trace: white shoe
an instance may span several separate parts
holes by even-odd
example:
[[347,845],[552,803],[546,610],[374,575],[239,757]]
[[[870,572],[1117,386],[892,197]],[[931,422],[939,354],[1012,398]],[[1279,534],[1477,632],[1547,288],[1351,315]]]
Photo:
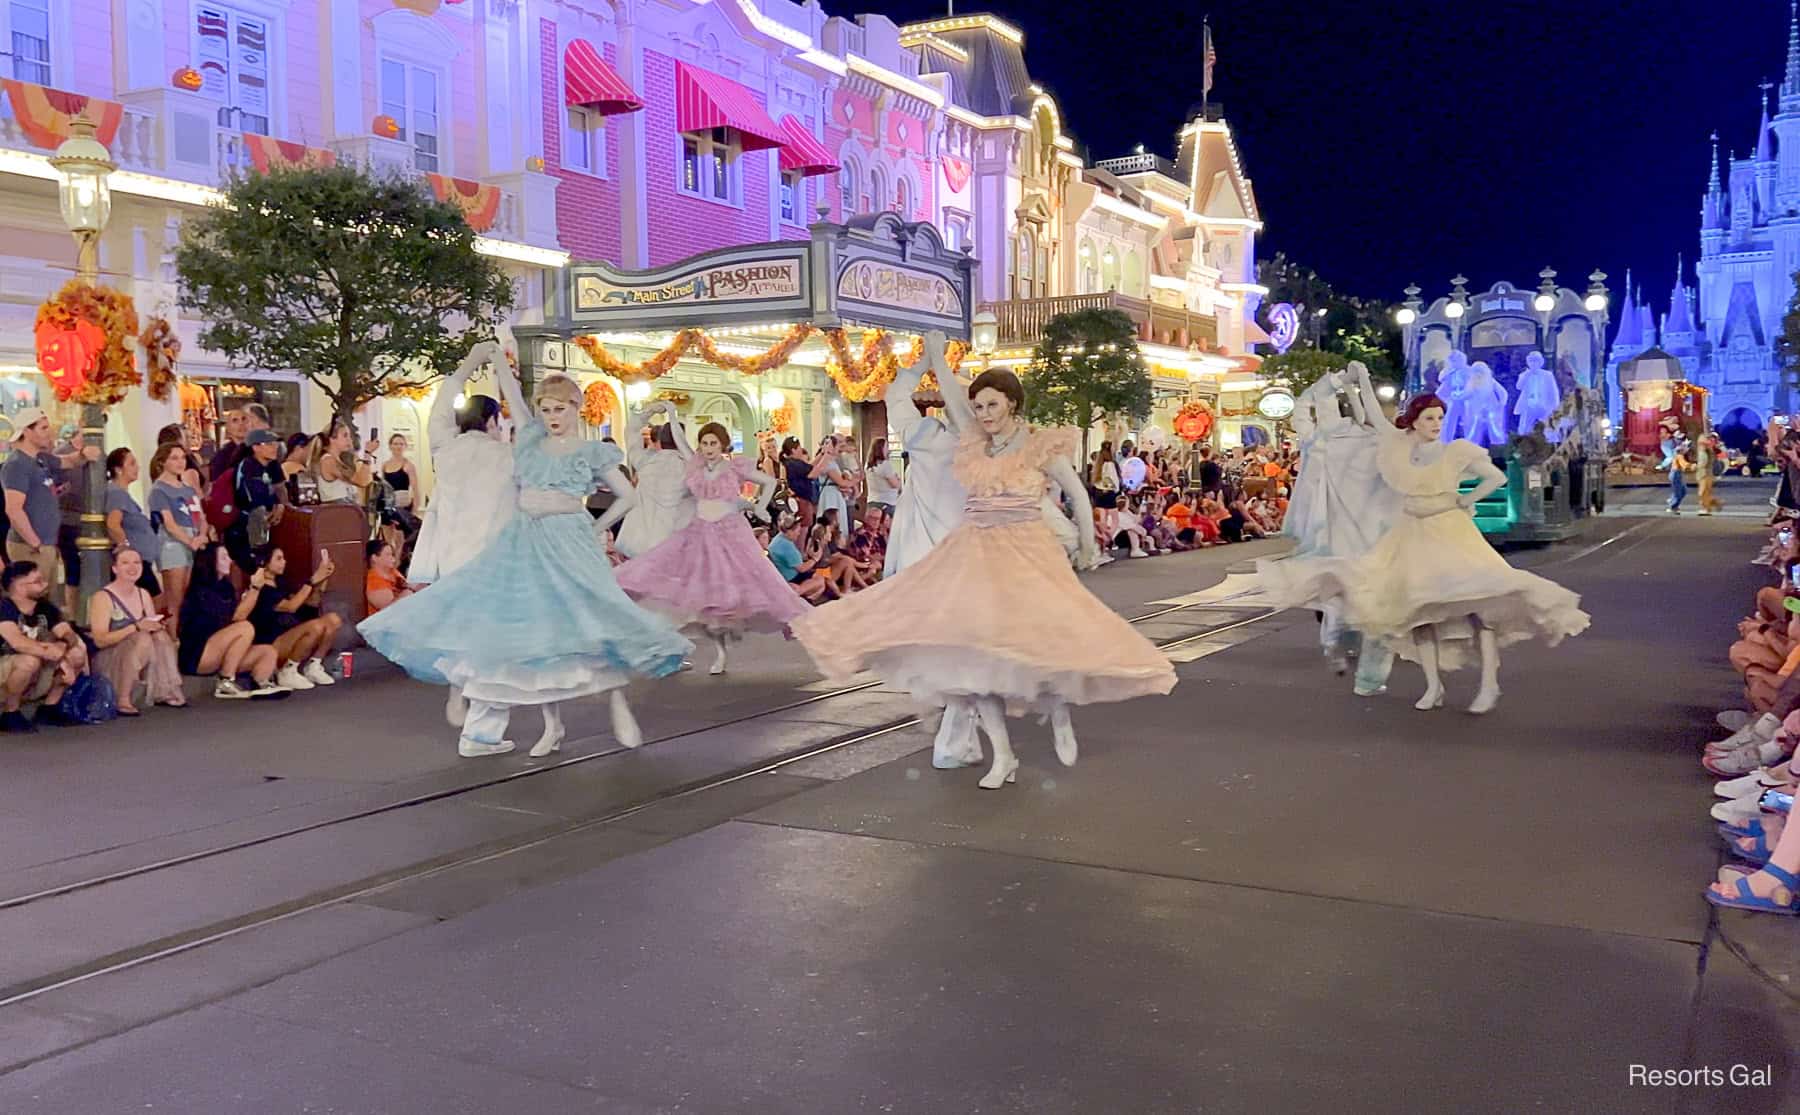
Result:
[[566,733],[560,726],[553,730],[547,727],[544,733],[528,753],[531,758],[542,758],[559,751]]
[[1753,720],[1752,713],[1738,709],[1730,709],[1719,712],[1714,719],[1719,727],[1729,732],[1736,732],[1742,729]]
[[1468,710],[1472,715],[1483,715],[1493,710],[1496,706],[1501,695],[1501,689],[1495,685],[1492,689],[1482,688],[1478,693]]
[[257,688],[251,691],[249,695],[256,698],[270,698],[287,696],[292,690],[277,683],[273,678],[261,683]]
[[297,666],[293,662],[283,665],[275,678],[276,684],[290,691],[305,691],[315,688],[315,684],[302,675]]
[[1710,756],[1704,766],[1717,777],[1731,777],[1740,776],[1782,760],[1787,754],[1785,746],[1775,740],[1756,742],[1731,752]]
[[1130,552],[1129,556],[1132,558],[1144,558],[1151,555],[1140,549],[1135,549]]
[[1421,711],[1430,711],[1442,707],[1444,700],[1444,694],[1442,688],[1430,689],[1415,703],[1415,709]]
[[215,685],[213,695],[214,699],[229,700],[238,700],[247,699],[253,696],[252,692],[244,689],[233,679],[225,678],[219,678]]
[[1761,792],[1734,800],[1718,802],[1710,810],[1711,817],[1722,823],[1741,827],[1760,816],[1762,812],[1760,804]]
[[511,741],[503,741],[497,744],[491,744],[481,743],[464,739],[459,739],[458,751],[460,756],[472,758],[494,756],[509,753],[515,749],[515,744]]
[[1762,767],[1746,775],[1718,782],[1715,786],[1715,792],[1720,798],[1735,799],[1754,794],[1759,798],[1764,790],[1784,785],[1779,779],[1775,778],[1767,767]]
[[307,661],[301,671],[304,677],[316,686],[331,686],[335,684],[335,680],[325,669],[320,659],[315,657]]
[[1707,750],[1716,753],[1732,752],[1753,744],[1765,742],[1774,738],[1781,727],[1782,721],[1772,714],[1764,714],[1740,729],[1727,739],[1707,745]]

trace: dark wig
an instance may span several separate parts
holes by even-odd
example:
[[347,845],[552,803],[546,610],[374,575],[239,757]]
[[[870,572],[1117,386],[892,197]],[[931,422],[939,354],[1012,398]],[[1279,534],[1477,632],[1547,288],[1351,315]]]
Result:
[[486,432],[490,422],[500,417],[501,409],[499,402],[490,396],[482,395],[470,395],[465,398],[463,406],[458,410],[457,421],[459,432]]
[[1410,431],[1423,412],[1434,407],[1443,410],[1447,409],[1443,400],[1435,394],[1423,393],[1412,398],[1394,423],[1397,428]]
[[1011,401],[1015,413],[1023,408],[1025,396],[1023,387],[1018,377],[1012,372],[999,369],[990,369],[977,376],[969,386],[968,395],[972,402],[982,390],[991,389],[999,392]]

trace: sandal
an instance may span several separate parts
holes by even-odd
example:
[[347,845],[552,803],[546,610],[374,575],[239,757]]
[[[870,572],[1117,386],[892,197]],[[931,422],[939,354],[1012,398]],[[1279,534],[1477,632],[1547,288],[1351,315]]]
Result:
[[1706,900],[1715,906],[1789,916],[1800,915],[1800,878],[1774,864],[1765,864],[1762,869],[1780,882],[1788,897],[1788,901],[1784,903],[1752,893],[1747,874],[1736,881],[1736,895],[1725,897],[1709,887],[1705,892]]
[[[1743,860],[1759,865],[1764,865],[1768,863],[1773,851],[1767,840],[1767,836],[1760,829],[1754,833],[1747,833],[1739,837],[1733,837],[1721,833],[1731,854]],[[1754,847],[1746,850],[1738,841],[1744,839],[1754,840]],[[1753,822],[1759,826],[1761,822]]]
[[118,708],[117,713],[120,717],[129,718],[140,717],[142,714],[141,710],[135,709]]

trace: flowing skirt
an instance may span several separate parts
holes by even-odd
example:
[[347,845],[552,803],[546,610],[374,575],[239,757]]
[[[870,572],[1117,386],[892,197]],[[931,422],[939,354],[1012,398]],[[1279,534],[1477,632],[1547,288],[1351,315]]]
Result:
[[1441,669],[1454,670],[1475,662],[1473,617],[1495,633],[1501,646],[1537,638],[1552,646],[1585,630],[1590,622],[1577,594],[1547,579],[1513,567],[1486,541],[1467,512],[1458,510],[1423,518],[1403,514],[1371,551],[1359,558],[1292,559],[1259,564],[1262,587],[1277,607],[1341,607],[1344,623],[1369,638],[1383,640],[1399,657],[1419,661],[1412,632],[1426,624],[1437,627]]
[[1014,712],[1031,709],[1044,713],[1059,704],[1086,705],[1168,693],[1177,682],[1174,670],[1164,654],[1081,585],[1055,536],[1035,511],[1030,520],[988,527],[965,522],[906,572],[799,617],[791,627],[828,679],[844,682],[865,668],[932,707],[957,697],[1000,697]]
[[640,604],[682,626],[702,626],[713,632],[785,631],[791,621],[812,609],[787,583],[759,547],[748,524],[741,514],[733,513],[713,522],[697,518],[655,547],[616,569],[618,586]]
[[692,645],[661,618],[635,605],[619,588],[586,513],[534,517],[516,515],[486,551],[421,592],[398,601],[360,623],[359,630],[375,649],[419,680],[462,687],[467,697],[507,705],[552,703],[624,686],[632,675],[660,677],[677,671]]

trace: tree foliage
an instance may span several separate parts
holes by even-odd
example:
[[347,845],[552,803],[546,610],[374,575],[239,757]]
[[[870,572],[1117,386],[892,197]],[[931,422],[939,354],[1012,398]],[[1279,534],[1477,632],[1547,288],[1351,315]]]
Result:
[[1800,272],[1793,276],[1795,291],[1782,321],[1782,331],[1776,339],[1776,348],[1783,368],[1791,385],[1800,386]]
[[[1300,336],[1291,352],[1305,348],[1344,355],[1345,360],[1359,360],[1369,368],[1373,381],[1399,384],[1405,379],[1402,334],[1385,302],[1341,294],[1310,268],[1294,262],[1279,252],[1274,258],[1258,262],[1258,281],[1270,289],[1264,305],[1288,302],[1303,308]],[[1317,315],[1319,308],[1326,311],[1322,318]]]
[[1075,427],[1082,431],[1084,459],[1088,429],[1103,418],[1120,414],[1140,423],[1149,416],[1153,403],[1151,375],[1138,350],[1136,326],[1124,312],[1107,309],[1090,309],[1057,314],[1047,322],[1028,371],[1025,417],[1036,424]]
[[181,306],[207,320],[200,342],[240,366],[296,371],[328,393],[340,417],[402,386],[448,375],[475,342],[489,337],[515,299],[511,282],[495,261],[475,251],[475,234],[455,205],[438,201],[419,178],[375,177],[361,167],[342,165],[317,169],[278,169],[237,179],[227,190],[225,202],[184,223],[175,263],[182,283]]
[[1264,377],[1286,388],[1297,396],[1329,373],[1346,368],[1350,358],[1343,354],[1310,348],[1294,347],[1284,354],[1273,354],[1265,359],[1261,370]]

